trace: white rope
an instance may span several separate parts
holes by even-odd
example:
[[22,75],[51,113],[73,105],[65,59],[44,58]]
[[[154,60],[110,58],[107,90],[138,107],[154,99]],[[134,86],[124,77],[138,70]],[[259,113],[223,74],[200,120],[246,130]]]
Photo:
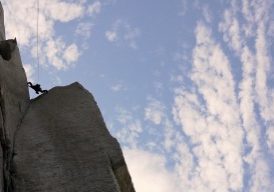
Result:
[[39,10],[40,12],[39,7],[39,0],[37,0],[37,24],[36,22],[37,26],[36,25],[37,29],[37,37],[36,41],[37,39],[36,45],[37,43],[36,47],[37,45],[37,82],[39,82],[39,81],[40,65],[39,67],[40,63],[39,58]]

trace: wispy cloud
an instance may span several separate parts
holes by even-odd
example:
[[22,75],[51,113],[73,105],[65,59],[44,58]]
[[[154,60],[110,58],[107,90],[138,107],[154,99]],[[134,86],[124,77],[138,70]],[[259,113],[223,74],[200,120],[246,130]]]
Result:
[[164,107],[161,102],[153,98],[149,98],[148,104],[146,108],[145,109],[145,119],[150,121],[155,124],[158,125],[160,124],[164,116]]
[[[59,0],[54,0],[50,1],[39,1],[42,15],[40,16],[52,19],[53,21],[68,22],[75,19],[80,17],[83,16],[84,12],[84,6],[80,4],[76,3],[67,2]],[[31,1],[35,3],[37,2],[35,1]]]
[[139,138],[143,131],[143,126],[141,122],[138,118],[134,118],[134,117],[131,112],[119,107],[117,110],[118,115],[116,120],[118,121],[121,127],[120,128],[115,134],[117,138],[122,144],[131,148],[136,148],[139,143]]
[[208,6],[204,6],[202,9],[203,16],[206,22],[208,23],[212,22],[212,18],[213,19],[211,11]]
[[113,42],[117,40],[117,33],[114,31],[107,31],[105,32],[106,38],[109,40],[107,41]]
[[75,29],[75,34],[81,36],[85,39],[88,39],[90,37],[93,24],[92,24],[88,22],[82,22],[78,24],[76,30]]
[[137,43],[137,38],[139,38],[140,34],[140,29],[136,27],[131,26],[128,22],[121,20],[116,20],[113,24],[110,29],[105,32],[105,35],[108,41],[114,43],[118,45],[122,45],[125,44],[130,47],[134,49],[138,48]]
[[63,57],[67,64],[68,62],[68,64],[75,63],[77,61],[80,55],[80,53],[76,44],[72,44],[67,47],[66,48],[64,51]]
[[100,1],[95,1],[95,2],[90,5],[89,4],[88,10],[88,14],[93,15],[97,14],[101,12],[101,9],[102,5]]
[[[269,51],[269,44],[271,41],[271,35],[267,33],[267,28],[271,27],[271,12],[270,8],[273,6],[273,2],[269,1],[261,1],[257,0],[249,1],[243,0],[241,9],[235,7],[235,5],[225,11],[224,20],[227,27],[223,28],[224,39],[230,44],[236,55],[238,55],[242,65],[243,77],[240,83],[240,98],[241,114],[243,122],[243,126],[246,133],[247,145],[253,148],[249,152],[245,154],[245,162],[249,165],[251,181],[248,186],[251,191],[270,191],[274,189],[274,187],[271,183],[271,179],[269,169],[270,166],[267,159],[271,158],[268,153],[273,155],[273,128],[274,121],[273,112],[274,95],[273,88],[267,83],[270,76],[270,69],[272,61],[272,57]],[[244,20],[238,19],[240,14]],[[250,43],[250,39],[254,40],[255,43]]]
[[125,91],[127,89],[125,85],[122,83],[118,83],[116,84],[115,84],[111,86],[111,90],[115,92]]
[[[189,146],[189,150],[183,150],[182,153],[190,153],[191,159],[196,159],[198,162],[190,162],[192,167],[191,171],[181,175],[185,185],[188,186],[190,191],[225,191],[229,190],[239,191],[243,185],[243,180],[242,176],[243,170],[243,163],[241,158],[242,150],[243,130],[241,129],[240,118],[237,102],[236,95],[234,91],[235,87],[232,75],[229,61],[219,45],[213,39],[210,29],[202,23],[198,23],[196,30],[196,46],[193,51],[193,67],[190,77],[197,88],[191,91],[183,87],[176,90],[174,113],[176,121],[182,125],[182,130],[189,138],[193,148]],[[181,170],[184,168],[184,164],[182,164]],[[181,154],[183,156],[188,154]],[[178,167],[180,170],[180,163]]]
[[257,191],[273,191],[271,171],[272,164],[269,159],[273,158],[273,109],[273,88],[268,84],[272,60],[269,50],[271,35],[266,31],[271,24],[270,13],[271,1],[261,1],[257,0],[232,2],[230,7],[224,11],[224,16],[219,25],[219,30],[223,35],[223,39],[230,50],[229,54],[233,54],[239,59],[242,75],[240,80],[236,79],[231,68],[231,62],[223,50],[222,44],[212,37],[211,26],[198,21],[196,29],[196,45],[193,51],[192,69],[189,78],[194,85],[190,88],[182,85],[175,90],[174,117],[181,127],[186,136],[184,142],[188,145],[183,145],[180,151],[177,145],[178,156],[187,161],[178,161],[176,165],[182,182],[190,191]]
[[224,21],[220,23],[219,28],[220,31],[223,32],[223,37],[225,42],[229,44],[231,48],[233,48],[236,52],[237,53],[241,51],[242,47],[242,43],[241,30],[239,25],[239,21],[233,16],[234,14],[233,10],[228,9],[230,10],[225,10],[224,15]]

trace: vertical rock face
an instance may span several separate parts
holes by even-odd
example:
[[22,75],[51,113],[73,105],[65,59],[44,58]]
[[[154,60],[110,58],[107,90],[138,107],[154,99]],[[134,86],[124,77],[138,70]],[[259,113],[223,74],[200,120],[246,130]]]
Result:
[[5,34],[4,19],[4,13],[3,8],[1,2],[0,3],[0,41],[5,40]]
[[29,96],[26,76],[22,65],[16,40],[5,40],[3,18],[3,10],[1,4],[0,7],[0,79],[0,139],[1,143],[0,152],[0,191],[11,192],[11,191],[28,192],[75,192],[135,192],[119,144],[116,139],[110,135],[105,125],[98,107],[92,95],[78,83],[74,83],[68,86],[62,87],[55,87],[46,94],[42,95],[30,101]]
[[26,83],[27,80],[21,62],[18,48],[17,48],[15,40],[9,40],[5,41],[0,41],[0,124],[1,132],[0,137],[3,161],[2,165],[4,177],[3,185],[8,188],[11,186],[12,169],[11,165],[12,161],[14,144],[14,136],[17,129],[20,125],[22,119],[29,103],[29,96],[28,89]]

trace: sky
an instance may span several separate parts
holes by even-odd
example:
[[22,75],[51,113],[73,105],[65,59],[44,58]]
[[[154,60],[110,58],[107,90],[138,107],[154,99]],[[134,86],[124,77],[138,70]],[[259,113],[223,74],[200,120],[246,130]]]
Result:
[[[37,0],[2,0],[5,16],[7,38],[17,38],[21,53],[22,61],[29,80],[35,83],[39,82],[45,90],[57,86],[63,86],[78,81],[94,95],[110,132],[120,142],[135,187],[137,192],[274,192],[274,66],[273,62],[274,16],[274,0],[127,0],[39,0],[39,14],[37,14]],[[37,57],[37,38],[38,42],[38,60]],[[37,34],[37,17],[38,19],[38,37]]]

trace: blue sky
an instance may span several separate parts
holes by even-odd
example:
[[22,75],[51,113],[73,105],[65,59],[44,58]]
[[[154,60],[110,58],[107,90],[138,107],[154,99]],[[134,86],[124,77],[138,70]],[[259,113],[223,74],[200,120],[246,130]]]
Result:
[[36,51],[36,38],[37,0],[25,0],[23,5],[20,0],[4,0],[3,4],[5,12],[6,30],[8,39],[16,36],[20,47],[22,59],[29,80],[40,83],[43,87],[49,89],[55,86],[64,85],[77,81],[84,85],[95,97],[110,131],[120,142],[137,192],[173,192],[189,191],[202,192],[206,191],[231,192],[267,192],[274,191],[273,179],[274,175],[274,74],[273,56],[274,16],[273,0],[218,0],[206,1],[174,0],[170,1],[162,0],[154,1],[134,0],[40,0],[39,27],[39,53],[40,69],[38,74]]

